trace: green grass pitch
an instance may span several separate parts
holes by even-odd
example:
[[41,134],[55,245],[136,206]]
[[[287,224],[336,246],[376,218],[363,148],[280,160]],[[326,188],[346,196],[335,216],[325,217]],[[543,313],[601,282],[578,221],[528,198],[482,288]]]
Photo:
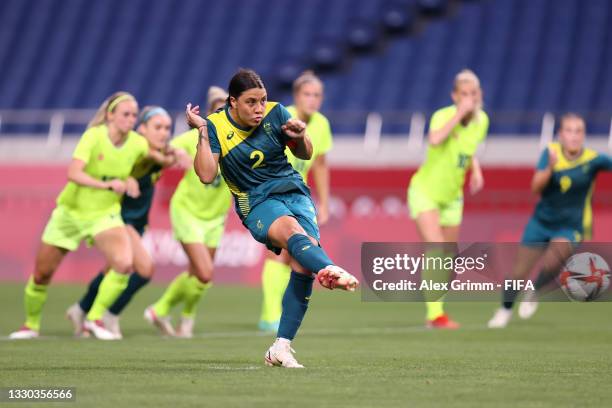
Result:
[[[65,308],[82,293],[82,286],[56,285],[51,287],[43,319],[42,339],[31,341],[8,341],[5,336],[22,323],[22,284],[2,283],[0,287],[0,368],[0,387],[53,386],[76,387],[76,403],[29,404],[38,407],[45,406],[180,407],[273,406],[296,407],[374,407],[397,406],[432,407],[517,407],[608,406],[612,398],[612,328],[609,303],[545,303],[531,321],[514,320],[507,330],[487,330],[484,325],[496,306],[489,303],[451,303],[446,309],[464,325],[462,329],[450,333],[423,329],[423,305],[415,303],[362,303],[359,295],[319,290],[314,293],[309,312],[294,344],[297,359],[307,367],[303,371],[271,368],[263,366],[263,355],[273,336],[259,334],[255,329],[260,301],[259,290],[254,288],[215,286],[200,305],[195,338],[191,340],[163,339],[142,319],[142,310],[161,293],[163,287],[151,285],[137,295],[122,317],[124,341],[110,342],[71,338],[71,330],[63,315]],[[15,407],[28,405],[16,402]]]

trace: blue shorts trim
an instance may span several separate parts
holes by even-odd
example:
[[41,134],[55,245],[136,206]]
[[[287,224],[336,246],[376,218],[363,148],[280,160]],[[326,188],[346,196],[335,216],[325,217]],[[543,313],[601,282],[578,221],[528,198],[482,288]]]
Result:
[[244,220],[243,223],[257,241],[266,245],[266,247],[279,255],[281,249],[273,246],[268,240],[268,231],[271,224],[277,219],[283,216],[293,216],[298,222],[309,236],[315,238],[318,242],[320,239],[319,229],[316,220],[316,208],[310,197],[304,194],[292,193],[275,194],[271,195],[264,201],[252,208],[248,215]]
[[521,241],[522,244],[528,244],[547,243],[556,238],[564,238],[573,243],[578,243],[582,241],[583,237],[582,231],[566,226],[548,226],[535,218],[531,217],[524,231]]

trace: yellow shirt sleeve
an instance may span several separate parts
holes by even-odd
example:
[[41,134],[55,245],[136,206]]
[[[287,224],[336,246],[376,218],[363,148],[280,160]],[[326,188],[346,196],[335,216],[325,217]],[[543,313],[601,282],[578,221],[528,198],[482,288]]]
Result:
[[318,141],[319,145],[318,150],[318,155],[322,155],[328,153],[332,149],[333,145],[333,139],[332,134],[331,127],[326,117],[322,117],[322,122],[320,138]]
[[196,149],[196,146],[194,144],[194,138],[197,144],[197,135],[198,129],[192,129],[177,136],[171,140],[170,145],[177,148],[180,148],[186,151],[191,155],[193,155],[193,153]]
[[439,129],[443,127],[452,117],[456,113],[456,108],[453,106],[448,106],[450,107],[443,108],[436,111],[432,116],[430,122],[430,131],[434,131]]
[[89,163],[91,157],[92,151],[97,142],[97,128],[90,128],[84,132],[79,141],[73,153],[73,158],[83,161],[85,163]]

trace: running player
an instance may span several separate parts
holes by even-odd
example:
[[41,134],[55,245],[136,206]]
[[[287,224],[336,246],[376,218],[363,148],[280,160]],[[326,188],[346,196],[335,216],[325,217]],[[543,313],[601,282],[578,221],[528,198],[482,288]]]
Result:
[[283,308],[276,340],[265,354],[265,364],[296,368],[302,367],[293,356],[291,345],[308,307],[315,273],[323,286],[331,289],[338,288],[354,291],[358,285],[357,279],[341,268],[335,265],[320,246],[315,207],[310,197],[310,193],[302,178],[287,161],[284,149],[287,145],[298,159],[309,160],[312,156],[312,144],[306,132],[306,124],[298,119],[292,119],[290,114],[280,103],[268,102],[264,83],[254,71],[241,69],[230,80],[228,103],[224,109],[210,115],[206,120],[199,116],[199,107],[188,104],[186,110],[189,126],[198,129],[199,139],[194,169],[202,182],[208,184],[216,180],[219,164],[223,176],[235,199],[235,208],[244,225],[256,239],[278,254],[285,248],[291,256],[292,273],[283,298]]
[[[214,255],[223,234],[227,214],[231,204],[231,194],[219,172],[211,184],[203,185],[195,172],[193,165],[198,139],[198,129],[193,129],[173,139],[171,145],[178,151],[183,151],[190,163],[171,200],[170,207],[170,215],[175,237],[181,244],[189,260],[189,268],[174,279],[157,302],[146,309],[144,315],[146,320],[160,329],[163,335],[192,338],[197,303],[212,284]],[[216,87],[211,87],[208,92],[208,112],[212,113],[224,106],[227,95],[223,89]],[[180,324],[175,332],[170,319],[170,310],[179,303],[183,303]]]
[[108,277],[99,289],[105,296],[97,296],[84,324],[97,338],[114,339],[114,335],[104,328],[101,316],[126,287],[129,273],[133,270],[133,255],[129,235],[120,216],[122,195],[126,194],[134,198],[139,196],[138,182],[130,176],[136,163],[150,154],[146,139],[132,131],[137,119],[138,106],[134,96],[124,92],[118,92],[106,99],[100,107],[77,145],[68,169],[68,183],[58,197],[56,206],[43,233],[42,242],[37,254],[34,271],[25,288],[24,300],[26,319],[22,328],[9,336],[14,339],[28,339],[38,337],[43,306],[47,297],[47,289],[55,272],[66,254],[77,249],[82,240],[93,243],[105,257],[109,268]]
[[[132,247],[134,272],[130,275],[127,286],[121,294],[104,315],[102,319],[106,328],[112,332],[118,339],[122,338],[119,322],[119,315],[130,301],[136,292],[149,282],[153,274],[153,263],[150,256],[143,246],[141,238],[148,224],[149,214],[155,190],[155,183],[161,175],[162,167],[173,165],[176,161],[173,149],[167,147],[167,143],[171,133],[172,120],[166,110],[158,106],[144,107],[140,115],[137,128],[138,133],[144,136],[152,150],[163,156],[160,163],[150,159],[139,162],[133,170],[132,176],[138,181],[140,196],[136,198],[124,196],[121,205],[121,216],[126,226]],[[105,267],[90,283],[87,291],[79,302],[72,305],[67,311],[66,316],[73,324],[75,336],[87,333],[83,331],[83,323],[86,315],[91,308],[107,271]]]
[[[584,147],[586,128],[584,119],[577,114],[569,113],[561,117],[557,143],[552,143],[542,152],[531,186],[533,192],[540,195],[540,199],[531,218],[525,228],[517,256],[517,261],[512,272],[512,279],[526,279],[538,260],[542,259],[542,268],[535,284],[536,292],[556,277],[562,266],[578,244],[584,240],[591,238],[592,226],[591,200],[595,179],[599,171],[612,169],[612,159],[608,156]],[[512,316],[512,308],[519,292],[515,290],[505,290],[501,306],[488,323],[489,328],[502,328],[507,326]],[[524,319],[530,318],[537,310],[537,300],[535,291],[528,291],[519,308],[519,316]]]
[[[415,219],[419,235],[424,243],[452,243],[443,247],[442,252],[454,251],[453,247],[458,239],[463,210],[463,186],[467,170],[471,167],[470,190],[473,195],[482,189],[484,182],[478,161],[474,156],[479,144],[486,138],[489,122],[488,116],[482,109],[482,92],[478,78],[471,70],[463,70],[456,75],[451,96],[454,104],[436,111],[431,119],[428,137],[429,143],[426,160],[412,178],[408,190],[408,202],[411,218]],[[460,327],[443,311],[443,301],[426,301],[427,312],[426,321],[427,327],[452,329]],[[440,250],[429,249],[428,255],[432,255]]]
[[[311,160],[302,160],[295,157],[288,148],[286,152],[289,161],[300,174],[304,181],[308,181],[308,173],[311,168],[317,191],[318,205],[317,221],[319,225],[323,225],[327,222],[329,215],[329,171],[326,161],[326,154],[332,147],[332,135],[329,122],[325,116],[319,112],[323,99],[323,83],[313,72],[307,71],[298,77],[293,84],[293,96],[295,105],[286,107],[292,117],[300,119],[307,124],[306,130],[312,141],[313,153]],[[291,269],[287,251],[282,251],[280,256],[268,251],[268,256],[264,263],[262,274],[262,286],[263,298],[261,315],[258,327],[263,331],[277,331],[282,309],[282,298],[290,276]]]

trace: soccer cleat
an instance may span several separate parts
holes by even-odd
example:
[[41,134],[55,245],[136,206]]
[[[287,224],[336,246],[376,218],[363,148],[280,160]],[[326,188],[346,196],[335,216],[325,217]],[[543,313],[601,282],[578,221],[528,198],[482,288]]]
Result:
[[103,320],[84,320],[84,329],[90,333],[98,339],[103,340],[118,340],[118,338],[109,330],[105,327]]
[[518,310],[518,314],[521,319],[530,319],[534,315],[538,308],[538,302],[537,295],[535,291],[529,291],[525,293],[525,294],[519,306]]
[[280,322],[278,321],[271,322],[262,320],[260,320],[258,324],[258,329],[263,332],[277,332],[279,327]]
[[426,327],[432,329],[458,329],[460,326],[460,324],[454,321],[446,314],[443,314],[436,318],[431,320],[427,320]]
[[304,368],[304,366],[298,363],[293,354],[295,351],[290,347],[290,343],[287,341],[280,342],[278,338],[265,354],[265,366],[276,366],[288,368]]
[[487,323],[488,328],[505,328],[508,324],[511,319],[512,315],[512,309],[507,309],[502,307],[502,308],[497,309],[493,317],[489,320],[488,325]]
[[340,289],[352,292],[356,290],[359,285],[359,281],[352,275],[343,269],[335,265],[329,265],[318,272],[317,279],[322,286],[331,290],[336,289]]
[[14,332],[9,335],[9,339],[17,340],[21,340],[38,338],[40,336],[39,335],[38,331],[33,330],[24,325],[18,330]]
[[194,318],[188,317],[182,316],[178,327],[176,332],[176,336],[181,338],[185,338],[189,339],[193,337]]
[[161,317],[157,316],[152,305],[145,309],[144,314],[144,319],[152,325],[156,326],[160,330],[163,335],[172,336],[176,336],[175,331],[171,324],[171,320],[169,316]]
[[115,338],[119,340],[123,338],[120,328],[119,321],[119,316],[113,314],[107,311],[103,316],[102,320],[105,326],[115,337]]
[[75,337],[79,337],[83,336],[84,331],[83,326],[85,318],[85,313],[77,302],[68,308],[65,315],[67,320],[69,320],[72,324]]

